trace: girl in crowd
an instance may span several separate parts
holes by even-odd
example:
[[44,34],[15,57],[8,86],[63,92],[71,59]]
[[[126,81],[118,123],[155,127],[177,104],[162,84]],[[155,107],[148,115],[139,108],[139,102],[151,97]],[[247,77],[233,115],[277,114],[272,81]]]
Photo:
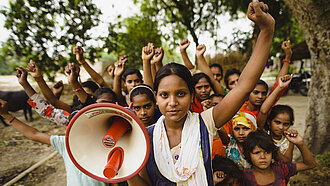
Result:
[[191,106],[191,111],[193,112],[200,113],[203,111],[203,107],[201,103],[205,100],[209,98],[212,88],[211,80],[210,79],[206,74],[202,73],[196,73],[198,74],[194,74],[192,77],[193,82],[194,90],[195,95],[193,104]]
[[189,112],[189,110],[194,97],[194,89],[190,72],[185,66],[174,63],[168,64],[160,69],[155,76],[154,87],[157,103],[163,116],[159,118],[155,125],[148,127],[148,131],[151,144],[151,153],[146,165],[139,174],[127,181],[131,185],[174,185],[178,184],[199,185],[214,185],[211,167],[211,160],[210,156],[212,148],[212,141],[217,128],[219,128],[231,118],[242,105],[246,97],[253,89],[255,84],[262,74],[272,41],[275,21],[267,11],[268,7],[263,3],[255,0],[248,6],[248,17],[258,25],[261,30],[252,55],[241,75],[238,84],[218,105],[199,114]]
[[131,104],[131,108],[146,127],[151,125],[154,124],[157,119],[155,113],[157,109],[155,96],[153,90],[148,85],[142,84],[133,88],[130,93],[129,96]]
[[264,185],[285,186],[289,183],[289,178],[297,173],[297,172],[314,168],[316,164],[312,154],[304,143],[303,139],[295,130],[285,131],[285,135],[288,140],[296,145],[301,153],[304,162],[287,162],[275,161],[273,164],[272,162],[278,151],[276,146],[273,141],[271,136],[270,136],[262,130],[258,130],[249,134],[244,145],[244,155],[247,161],[252,165],[252,169],[244,169],[244,179],[245,185],[249,186]]

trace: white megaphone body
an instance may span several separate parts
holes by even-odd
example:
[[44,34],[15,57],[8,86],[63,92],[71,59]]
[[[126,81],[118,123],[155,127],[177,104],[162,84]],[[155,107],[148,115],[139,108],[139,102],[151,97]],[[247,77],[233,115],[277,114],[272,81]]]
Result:
[[150,143],[148,134],[145,127],[136,115],[129,110],[121,106],[109,103],[97,103],[88,106],[79,111],[72,119],[69,124],[66,133],[66,146],[69,156],[76,167],[88,176],[100,181],[110,183],[116,183],[128,180],[140,172],[148,160],[150,151]]

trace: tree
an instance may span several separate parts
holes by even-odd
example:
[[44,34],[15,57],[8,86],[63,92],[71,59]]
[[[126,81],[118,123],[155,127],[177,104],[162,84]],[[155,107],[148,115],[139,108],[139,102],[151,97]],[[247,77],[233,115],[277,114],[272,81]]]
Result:
[[[269,6],[269,12],[274,18],[276,20],[274,36],[272,47],[269,55],[274,55],[280,51],[282,51],[281,46],[282,42],[289,39],[293,43],[299,43],[304,40],[302,32],[300,26],[297,22],[292,12],[286,4],[281,0],[263,0],[263,2]],[[252,52],[253,46],[257,38],[259,32],[258,28],[254,26],[253,32],[252,36],[246,33],[242,33],[238,30],[239,34],[243,34],[248,37],[244,40],[242,40],[237,37],[236,36],[232,44],[239,46],[243,46],[239,48],[243,53],[247,53],[249,56]],[[247,8],[251,0],[222,0],[223,5],[226,9],[232,16],[236,20],[238,12],[247,12]]]
[[312,65],[312,74],[310,88],[308,94],[308,106],[306,124],[306,128],[304,136],[307,145],[313,153],[318,154],[329,151],[329,137],[328,133],[330,125],[330,116],[328,112],[330,108],[330,92],[329,94],[330,86],[330,67],[329,46],[330,26],[329,22],[330,14],[330,2],[326,0],[284,0],[287,5],[289,6],[298,22],[301,26],[303,32],[311,55]]
[[165,41],[170,41],[172,45],[177,46],[177,40],[184,38],[188,30],[193,38],[194,42],[198,45],[198,37],[200,33],[204,31],[208,31],[215,40],[215,44],[217,41],[216,35],[218,26],[219,26],[217,17],[221,12],[221,1],[215,0],[202,1],[200,0],[134,0],[134,3],[140,4],[141,12],[152,17],[154,21],[157,21],[160,25],[171,29],[171,34],[164,34]]
[[[66,65],[69,62],[75,59],[71,53],[73,46],[77,43],[86,44],[91,38],[88,32],[91,28],[97,25],[99,21],[100,10],[93,4],[91,0],[67,0],[63,1],[49,0],[17,0],[9,2],[10,6],[8,9],[2,9],[1,13],[6,17],[5,28],[9,29],[12,33],[5,44],[4,50],[0,57],[5,60],[9,57],[19,58],[25,62],[27,62],[32,59],[40,63],[39,67],[50,77],[54,77],[56,72]],[[89,47],[87,52],[92,60],[97,54],[97,48]]]
[[128,62],[126,66],[139,69],[143,66],[142,65],[141,53],[142,47],[146,46],[149,42],[154,43],[154,47],[161,47],[162,45],[161,39],[162,35],[157,26],[157,23],[148,17],[133,16],[126,18],[122,21],[120,21],[116,24],[109,25],[109,32],[108,36],[104,40],[104,46],[102,47],[108,49],[108,52],[116,51],[117,55],[119,56],[124,54],[128,56]]

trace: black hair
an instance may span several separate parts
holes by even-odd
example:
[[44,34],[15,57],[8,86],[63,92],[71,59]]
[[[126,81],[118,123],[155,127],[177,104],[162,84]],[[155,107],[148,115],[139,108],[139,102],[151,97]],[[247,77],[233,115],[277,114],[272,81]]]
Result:
[[256,86],[259,85],[263,85],[266,89],[267,93],[268,91],[268,84],[264,81],[260,79],[259,79],[256,84]]
[[132,89],[129,95],[130,101],[133,102],[133,98],[137,95],[145,94],[154,104],[156,103],[155,96],[153,92],[151,87],[145,84],[142,84],[137,86]]
[[293,125],[294,123],[294,112],[292,108],[290,106],[286,105],[275,105],[271,110],[267,118],[267,121],[265,127],[266,130],[270,130],[270,124],[273,119],[279,114],[283,113],[287,113],[289,115],[290,119],[290,125]]
[[205,78],[206,78],[207,81],[210,85],[213,90],[212,82],[211,84],[211,79],[204,73],[197,73],[192,76],[193,85],[195,88],[195,86],[198,82],[200,79]]
[[115,100],[115,101],[119,101],[117,99],[117,97],[115,93],[112,89],[106,87],[102,87],[98,89],[94,92],[94,96],[96,100],[103,94],[106,93],[110,93],[113,97]]
[[220,69],[221,73],[222,76],[223,74],[223,69],[221,65],[216,63],[209,65],[209,68],[216,67]]
[[126,81],[126,77],[129,75],[136,74],[141,81],[141,83],[143,78],[142,75],[138,69],[132,68],[128,68],[130,69],[126,69],[122,76],[122,78],[124,82]]
[[183,65],[175,63],[170,63],[159,69],[159,70],[156,74],[154,84],[154,89],[156,92],[157,94],[158,90],[158,87],[161,80],[165,77],[171,75],[176,75],[180,77],[181,79],[185,81],[191,94],[194,94],[194,87],[192,81],[192,77],[190,71]]
[[229,85],[227,84],[229,83],[228,80],[229,76],[233,75],[234,74],[238,74],[239,77],[241,73],[238,69],[234,68],[231,68],[227,70],[224,77],[224,81],[227,88],[229,89]]
[[252,165],[253,165],[252,162],[251,158],[250,153],[252,153],[255,147],[257,146],[260,148],[261,148],[267,152],[272,153],[272,157],[274,160],[277,156],[278,147],[275,145],[273,140],[271,136],[269,135],[264,131],[260,129],[257,129],[257,130],[248,134],[247,138],[243,144],[243,153],[246,161]]
[[209,97],[209,99],[213,99],[215,97],[219,97],[224,98],[225,96],[221,94],[215,94],[217,93],[213,94]]
[[94,81],[92,81],[88,80],[90,81],[86,81],[82,83],[81,82],[82,87],[87,87],[93,91],[91,92],[95,92],[99,87]]
[[223,173],[227,175],[226,176],[224,180],[215,186],[222,185],[221,183],[226,183],[227,181],[228,180],[232,178],[237,180],[240,184],[243,180],[243,172],[236,163],[232,160],[228,158],[223,157],[218,155],[215,155],[214,159],[212,161],[212,166],[213,172],[220,171],[225,172]]

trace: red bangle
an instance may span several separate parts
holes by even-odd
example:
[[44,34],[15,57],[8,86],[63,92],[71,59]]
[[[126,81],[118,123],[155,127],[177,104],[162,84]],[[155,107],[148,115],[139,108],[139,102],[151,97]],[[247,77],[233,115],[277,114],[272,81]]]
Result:
[[292,62],[289,60],[283,59],[283,62],[286,62],[290,64]]
[[75,92],[81,91],[82,90],[79,86],[79,88],[72,90]]
[[13,118],[8,122],[11,123],[16,119],[16,118],[14,115]]

